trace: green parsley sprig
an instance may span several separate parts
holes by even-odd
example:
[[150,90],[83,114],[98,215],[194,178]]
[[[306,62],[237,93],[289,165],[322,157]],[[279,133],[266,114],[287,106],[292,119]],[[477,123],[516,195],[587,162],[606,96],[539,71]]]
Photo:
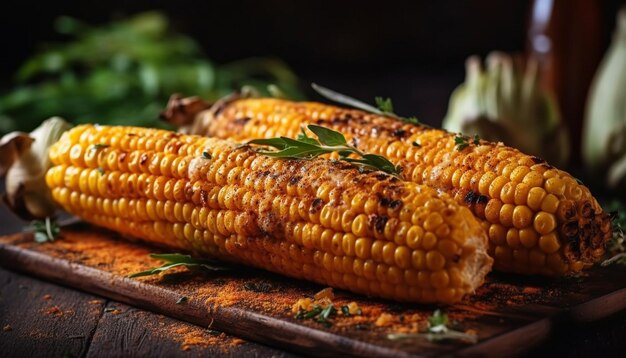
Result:
[[480,138],[478,134],[474,134],[473,140],[471,137],[460,134],[457,134],[454,139],[455,143],[455,148],[457,151],[461,151],[466,148],[471,144],[473,144],[477,146],[480,145]]
[[425,332],[415,333],[398,333],[390,334],[386,337],[391,340],[400,340],[418,338],[424,338],[430,341],[439,341],[452,339],[459,340],[473,344],[477,343],[478,339],[477,334],[471,334],[451,329],[448,326],[450,322],[448,316],[439,310],[435,310],[432,315],[427,319],[429,326]]
[[59,237],[60,233],[60,227],[55,220],[47,216],[44,220],[38,221],[34,221],[25,229],[28,231],[32,231],[34,235],[34,240],[38,243],[53,242]]
[[149,256],[155,259],[164,260],[165,262],[163,265],[129,275],[128,277],[132,278],[153,275],[169,270],[173,268],[183,266],[189,269],[198,269],[210,271],[218,271],[229,270],[229,267],[211,260],[207,260],[195,259],[188,255],[177,253],[173,253],[171,254],[150,254]]
[[[343,134],[339,132],[320,126],[314,125],[308,125],[307,128],[317,136],[317,139],[308,136],[304,130],[294,139],[283,137],[264,139],[255,139],[246,144],[252,144],[268,146],[278,149],[277,151],[259,150],[259,153],[273,157],[281,158],[304,159],[311,159],[321,155],[335,152],[339,153],[340,159],[354,164],[360,166],[376,170],[380,170],[395,176],[400,177],[402,168],[393,164],[386,158],[378,155],[365,153],[361,151],[357,148],[348,144]],[[348,157],[352,154],[356,154],[361,158],[354,158]]]
[[320,95],[332,101],[372,113],[395,118],[411,124],[421,124],[419,120],[414,116],[410,117],[402,117],[394,113],[392,100],[390,98],[376,97],[375,98],[376,107],[363,102],[354,98],[319,85],[315,83],[312,83],[312,88]]

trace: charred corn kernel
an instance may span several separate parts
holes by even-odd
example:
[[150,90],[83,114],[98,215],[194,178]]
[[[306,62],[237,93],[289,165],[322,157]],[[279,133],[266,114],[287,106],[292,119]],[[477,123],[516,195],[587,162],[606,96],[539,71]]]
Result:
[[[127,235],[196,253],[251,265],[298,278],[303,278],[364,294],[404,301],[451,303],[474,291],[482,282],[491,265],[487,252],[488,239],[471,213],[448,196],[432,189],[375,172],[362,173],[348,166],[340,171],[331,170],[331,163],[324,159],[305,161],[276,159],[222,140],[176,134],[159,130],[124,127],[100,127],[85,125],[73,129],[51,148],[53,166],[45,178],[54,199],[68,211],[89,221]],[[89,137],[102,143],[109,143],[109,147],[97,149],[104,155],[101,162],[90,149]],[[456,268],[455,287],[451,292],[448,272]],[[309,304],[303,301],[298,304],[299,309]],[[211,152],[211,157],[203,156],[204,151]],[[63,148],[72,148],[67,152],[59,152]]]
[[[207,126],[205,134],[216,137],[243,140],[281,135],[295,138],[302,126],[315,124],[329,127],[344,133],[348,140],[356,140],[360,149],[368,152],[387,156],[391,161],[405,168],[403,174],[404,178],[453,194],[458,202],[470,207],[476,216],[490,223],[488,230],[492,253],[497,246],[507,246],[506,234],[510,228],[524,230],[515,244],[525,247],[548,234],[547,229],[556,232],[556,242],[547,247],[557,246],[567,273],[578,267],[569,262],[582,262],[588,265],[598,260],[604,244],[610,237],[610,229],[606,229],[608,218],[586,188],[578,183],[567,173],[551,167],[541,160],[500,144],[481,141],[480,145],[472,144],[461,152],[455,149],[454,134],[404,123],[392,118],[310,102],[301,103],[275,99],[239,99],[220,105],[219,110],[211,109],[201,115]],[[596,218],[591,224],[579,230],[579,250],[571,250],[570,256],[563,253],[570,239],[562,234],[564,226],[583,219],[578,212],[575,218],[561,220],[557,213],[560,203],[567,200],[575,202],[575,207],[589,202]],[[412,215],[414,224],[425,230],[423,236],[407,228],[405,241],[399,240],[395,244],[406,244],[410,249],[427,248],[433,239],[427,236],[428,231],[438,236],[445,233],[445,229],[432,228],[437,221],[410,211],[401,215],[400,220],[407,220],[407,215]],[[528,260],[529,268],[511,265],[496,258],[495,268],[507,271],[557,274],[557,270],[532,267],[534,261]],[[358,197],[353,204],[367,216],[383,214],[376,198]],[[392,230],[387,228],[380,234],[370,231],[369,220],[355,225],[353,220],[353,227],[362,230],[355,236],[372,235],[379,239],[388,238]],[[327,201],[330,190],[322,185],[317,197]],[[243,124],[238,120],[244,115],[256,119]],[[554,214],[555,223],[544,215],[539,212]],[[497,250],[505,259],[514,254],[502,254],[507,250]],[[529,230],[537,231],[533,236]],[[376,136],[368,135],[375,132]]]

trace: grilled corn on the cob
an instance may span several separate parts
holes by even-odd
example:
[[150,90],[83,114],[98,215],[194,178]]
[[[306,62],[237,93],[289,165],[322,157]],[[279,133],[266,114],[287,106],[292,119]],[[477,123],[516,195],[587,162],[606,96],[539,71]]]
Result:
[[283,160],[264,156],[249,148],[218,139],[186,135],[152,129],[82,125],[67,132],[49,151],[54,166],[47,173],[46,180],[54,199],[67,211],[96,224],[145,240],[262,268],[279,273],[365,294],[403,301],[452,303],[480,286],[493,261],[487,254],[487,239],[479,223],[467,208],[459,205],[451,198],[425,186],[403,181],[380,172],[363,173],[346,163],[323,160]]
[[468,206],[482,222],[490,240],[490,253],[495,259],[495,269],[526,274],[560,275],[578,272],[600,259],[604,253],[604,244],[611,236],[610,220],[586,187],[569,174],[553,167],[540,158],[527,155],[502,144],[457,137],[452,133],[423,126],[406,123],[398,119],[312,102],[297,102],[275,99],[239,99],[216,104],[212,109],[202,112],[196,120],[196,130],[205,135],[242,141],[258,138],[281,136],[295,137],[306,124],[318,124],[342,132],[361,150],[385,156],[393,162],[403,166],[403,178],[447,192],[458,202]]

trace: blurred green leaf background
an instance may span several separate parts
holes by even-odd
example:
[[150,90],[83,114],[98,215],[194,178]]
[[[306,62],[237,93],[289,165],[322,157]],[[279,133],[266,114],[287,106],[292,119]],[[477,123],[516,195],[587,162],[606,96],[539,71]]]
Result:
[[14,86],[0,94],[0,134],[16,130],[29,131],[50,116],[61,116],[74,123],[120,124],[157,127],[167,127],[158,118],[171,94],[198,95],[209,100],[215,100],[245,86],[253,86],[263,94],[267,94],[267,85],[274,84],[293,99],[303,98],[296,77],[284,62],[271,58],[250,58],[225,64],[215,64],[202,53],[201,48],[193,39],[170,30],[167,17],[158,12],[147,12],[99,27],[93,27],[71,17],[59,17],[55,23],[56,31],[72,38],[69,42],[42,45],[41,51],[26,61],[15,75]]

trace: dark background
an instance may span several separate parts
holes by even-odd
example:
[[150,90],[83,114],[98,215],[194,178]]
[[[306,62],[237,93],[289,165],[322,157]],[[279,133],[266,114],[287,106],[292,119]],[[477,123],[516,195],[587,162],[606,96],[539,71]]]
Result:
[[[169,16],[175,29],[198,40],[209,58],[220,63],[251,56],[273,56],[285,60],[301,79],[304,87],[313,81],[369,101],[375,96],[392,97],[398,114],[416,115],[426,122],[437,125],[445,114],[450,93],[464,78],[464,60],[472,54],[485,55],[492,50],[523,52],[526,48],[526,36],[532,2],[523,0],[503,1],[494,0],[460,1],[445,0],[431,1],[299,1],[277,0],[251,1],[149,1],[145,0],[73,1],[25,1],[6,2],[0,18],[0,34],[3,47],[0,70],[0,88],[11,86],[12,75],[21,62],[35,51],[42,42],[64,40],[53,29],[53,20],[61,15],[70,15],[91,24],[101,24],[117,18],[148,10],[161,10]],[[603,50],[608,45],[617,9],[624,1],[600,0],[601,33],[595,35]],[[566,20],[574,26],[581,20],[579,13]],[[557,1],[558,6],[569,7],[568,1]]]

